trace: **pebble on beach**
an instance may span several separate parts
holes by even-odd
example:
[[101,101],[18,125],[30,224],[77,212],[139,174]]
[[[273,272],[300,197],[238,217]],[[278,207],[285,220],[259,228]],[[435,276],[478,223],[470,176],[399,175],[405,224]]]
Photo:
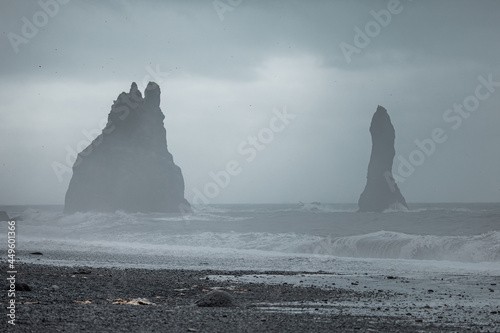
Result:
[[234,297],[228,293],[224,291],[219,290],[215,290],[208,293],[203,297],[195,302],[196,305],[200,307],[233,307],[237,306],[235,302]]
[[18,291],[31,291],[31,287],[25,283],[17,282],[15,284],[15,290]]

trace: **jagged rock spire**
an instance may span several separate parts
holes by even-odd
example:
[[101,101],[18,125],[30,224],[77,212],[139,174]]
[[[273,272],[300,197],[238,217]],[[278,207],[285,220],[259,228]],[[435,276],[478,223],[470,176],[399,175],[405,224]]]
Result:
[[131,86],[129,93],[122,92],[112,106],[106,126],[98,137],[80,153],[73,167],[73,174],[65,198],[65,213],[73,213],[79,211],[112,211],[121,210],[131,212],[189,212],[190,206],[184,197],[184,182],[181,169],[173,163],[173,158],[167,147],[165,128],[163,124],[164,116],[160,108],[160,88],[155,82],[149,82],[143,98],[134,81]]
[[364,190],[359,199],[358,204],[360,211],[370,211],[381,212],[395,204],[399,203],[407,208],[407,204],[392,176],[392,167],[395,154],[394,141],[395,143],[395,131],[386,109],[379,105],[372,119],[370,130],[372,141],[372,148],[367,175],[367,182]]

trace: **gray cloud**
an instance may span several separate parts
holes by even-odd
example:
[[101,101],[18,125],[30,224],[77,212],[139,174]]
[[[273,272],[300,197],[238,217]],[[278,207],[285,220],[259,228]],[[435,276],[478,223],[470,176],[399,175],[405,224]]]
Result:
[[[87,139],[85,133],[98,131],[114,99],[134,81],[140,82],[151,79],[151,69],[161,71],[162,102],[169,146],[186,179],[186,194],[189,199],[211,179],[208,172],[221,170],[230,159],[242,162],[243,170],[212,202],[287,202],[306,201],[355,202],[362,191],[371,144],[368,129],[371,117],[379,103],[387,108],[396,129],[396,152],[406,159],[416,149],[414,140],[428,138],[435,127],[444,128],[448,137],[400,187],[409,201],[500,201],[500,158],[497,154],[500,88],[487,99],[455,131],[443,119],[443,112],[474,92],[480,75],[493,75],[494,80],[500,81],[497,13],[500,5],[497,1],[445,1],[425,2],[400,0],[401,11],[348,62],[339,46],[342,42],[354,45],[355,27],[362,29],[375,18],[369,12],[387,9],[388,1],[244,1],[220,19],[211,1],[76,2],[60,5],[58,13],[15,53],[8,38],[10,32],[22,35],[23,16],[30,20],[42,9],[35,1],[1,4],[0,94],[3,105],[0,111],[0,183],[0,203],[62,203],[70,174],[65,174],[61,183],[50,166],[53,161],[65,163],[68,147],[74,150]],[[238,152],[237,145],[267,126],[273,110],[285,106],[298,117],[248,164]]]

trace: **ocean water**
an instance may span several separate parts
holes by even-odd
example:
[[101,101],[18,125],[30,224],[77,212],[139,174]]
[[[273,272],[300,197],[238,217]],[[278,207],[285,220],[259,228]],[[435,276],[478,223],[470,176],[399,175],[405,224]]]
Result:
[[[72,264],[156,267],[238,269],[262,269],[344,271],[355,270],[362,265],[366,271],[371,267],[385,267],[384,271],[410,266],[416,272],[423,267],[440,271],[461,269],[500,272],[500,204],[488,203],[442,204],[412,204],[409,210],[389,210],[382,213],[358,213],[356,204],[315,204],[214,205],[194,207],[193,214],[131,214],[123,212],[62,214],[62,206],[0,206],[0,210],[6,210],[10,216],[18,216],[16,239],[18,251],[40,251],[59,255],[44,256],[44,261],[56,264]],[[7,234],[6,223],[1,223],[0,232]],[[1,249],[7,248],[5,236]]]

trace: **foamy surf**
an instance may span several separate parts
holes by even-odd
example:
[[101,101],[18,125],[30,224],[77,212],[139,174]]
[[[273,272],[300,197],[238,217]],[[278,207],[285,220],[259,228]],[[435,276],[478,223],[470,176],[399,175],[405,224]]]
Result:
[[[99,251],[111,254],[137,253],[141,251],[160,256],[166,253],[194,256],[209,253],[217,253],[223,256],[232,253],[242,257],[249,255],[265,260],[269,255],[278,256],[287,255],[303,257],[389,259],[444,261],[468,263],[500,263],[500,233],[498,224],[499,210],[496,205],[442,205],[415,207],[416,211],[396,211],[384,213],[354,213],[355,205],[333,205],[315,204],[310,207],[294,205],[229,205],[196,207],[193,213],[184,215],[180,214],[143,213],[131,214],[123,212],[105,213],[79,213],[65,215],[58,211],[49,211],[25,209],[17,226],[18,248],[40,251],[62,250]],[[1,232],[6,232],[6,225],[0,225]]]
[[500,232],[494,232],[473,236],[421,236],[382,231],[370,234],[336,238],[284,233],[275,234],[265,233],[241,233],[235,232],[221,233],[205,232],[193,234],[178,234],[172,235],[158,231],[152,234],[136,230],[123,234],[114,232],[95,235],[78,233],[79,229],[72,228],[70,232],[65,233],[64,237],[57,238],[33,236],[21,236],[19,242],[26,247],[42,249],[54,249],[56,243],[60,247],[66,243],[73,249],[79,248],[86,251],[103,250],[110,252],[122,253],[136,249],[147,250],[149,254],[157,254],[172,253],[179,249],[190,253],[213,251],[242,252],[253,251],[263,256],[267,253],[275,253],[344,257],[392,259],[441,260],[464,262],[500,262]]

